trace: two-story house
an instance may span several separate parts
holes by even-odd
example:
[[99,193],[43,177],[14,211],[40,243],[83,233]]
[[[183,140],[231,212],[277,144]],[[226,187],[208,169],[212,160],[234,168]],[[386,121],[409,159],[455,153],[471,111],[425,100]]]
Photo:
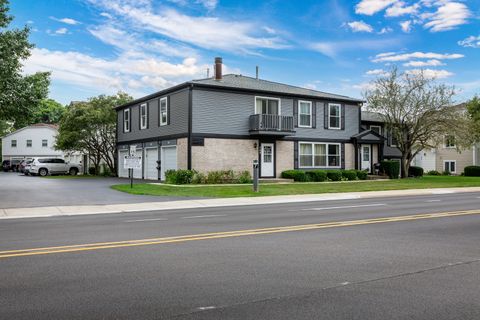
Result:
[[117,107],[117,136],[119,177],[128,177],[128,172],[123,166],[123,160],[132,144],[136,146],[138,155],[143,155],[143,170],[134,170],[134,178],[164,179],[165,171],[171,169],[192,169],[204,172],[215,170],[251,171],[254,159],[259,161],[261,178],[279,177],[282,171],[290,169],[342,169],[365,168],[371,170],[373,163],[378,162],[378,154],[372,154],[374,147],[378,150],[384,139],[369,131],[362,134],[361,121],[361,110],[362,100],[234,74],[222,75],[222,58],[215,58],[215,77],[190,81],[155,93]]

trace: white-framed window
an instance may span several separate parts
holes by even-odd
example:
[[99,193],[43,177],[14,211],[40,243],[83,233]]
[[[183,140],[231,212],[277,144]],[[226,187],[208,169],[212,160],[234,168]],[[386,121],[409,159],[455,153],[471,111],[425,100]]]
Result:
[[11,140],[11,146],[12,148],[17,147],[17,140]]
[[301,127],[307,127],[311,128],[312,126],[312,102],[310,101],[300,101],[302,100],[298,101],[298,126]]
[[388,139],[388,145],[391,147],[397,147],[398,144],[398,140],[397,139],[392,131],[388,131],[390,132]]
[[371,130],[381,135],[382,133],[381,126],[375,125],[371,125],[370,127],[370,131]]
[[456,160],[444,160],[444,171],[450,172],[451,173],[456,173]]
[[32,147],[32,140],[26,140],[26,147]]
[[280,115],[281,113],[281,109],[280,100],[279,98],[263,97],[255,97],[255,114],[265,114]]
[[148,115],[147,104],[145,103],[140,105],[140,129],[145,129],[147,128],[148,120]]
[[168,121],[168,104],[167,97],[163,97],[165,98],[161,98],[159,104],[159,117],[160,117],[159,121],[160,125],[167,125]]
[[341,129],[341,105],[339,104],[334,104],[330,103],[328,106],[328,128],[331,129]]
[[130,132],[130,109],[124,109],[123,114],[123,126],[124,132]]
[[341,166],[340,151],[341,153],[341,144],[337,143],[319,143],[303,142],[299,142],[299,168],[340,168]]
[[43,139],[42,142],[42,147],[48,147],[48,140],[47,139]]
[[456,146],[455,137],[452,135],[446,135],[444,138],[444,147],[447,148],[455,148]]

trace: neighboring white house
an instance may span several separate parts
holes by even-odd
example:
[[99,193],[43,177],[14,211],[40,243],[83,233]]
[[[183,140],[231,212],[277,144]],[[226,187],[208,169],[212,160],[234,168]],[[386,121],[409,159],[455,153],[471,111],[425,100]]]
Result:
[[79,153],[67,154],[62,151],[54,149],[58,127],[57,125],[40,123],[25,127],[6,135],[2,139],[2,159],[5,160],[19,161],[36,157],[60,157],[75,163],[84,163],[85,157]]

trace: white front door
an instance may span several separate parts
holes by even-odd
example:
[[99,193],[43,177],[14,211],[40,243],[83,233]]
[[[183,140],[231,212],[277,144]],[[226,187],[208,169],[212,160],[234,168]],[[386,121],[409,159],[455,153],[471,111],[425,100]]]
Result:
[[162,147],[161,152],[162,150],[161,163],[161,180],[164,181],[165,179],[165,172],[168,170],[177,170],[177,150],[176,146],[170,146],[168,147]]
[[262,143],[261,146],[261,176],[264,177],[274,177],[274,144],[272,143]]
[[145,154],[145,164],[144,168],[145,172],[144,173],[145,179],[156,180],[158,180],[157,159],[158,161],[158,149],[156,148],[147,148]]
[[369,145],[362,145],[361,148],[361,170],[367,170],[370,174],[371,170],[371,146]]

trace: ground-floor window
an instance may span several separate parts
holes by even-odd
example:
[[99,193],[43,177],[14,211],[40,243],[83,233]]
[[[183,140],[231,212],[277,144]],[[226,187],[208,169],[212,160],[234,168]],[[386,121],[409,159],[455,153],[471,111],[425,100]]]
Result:
[[444,163],[444,171],[452,173],[456,173],[456,161],[454,160],[445,160]]
[[341,144],[337,143],[321,143],[299,142],[299,166],[302,168],[339,168],[341,164],[340,157],[341,148]]

